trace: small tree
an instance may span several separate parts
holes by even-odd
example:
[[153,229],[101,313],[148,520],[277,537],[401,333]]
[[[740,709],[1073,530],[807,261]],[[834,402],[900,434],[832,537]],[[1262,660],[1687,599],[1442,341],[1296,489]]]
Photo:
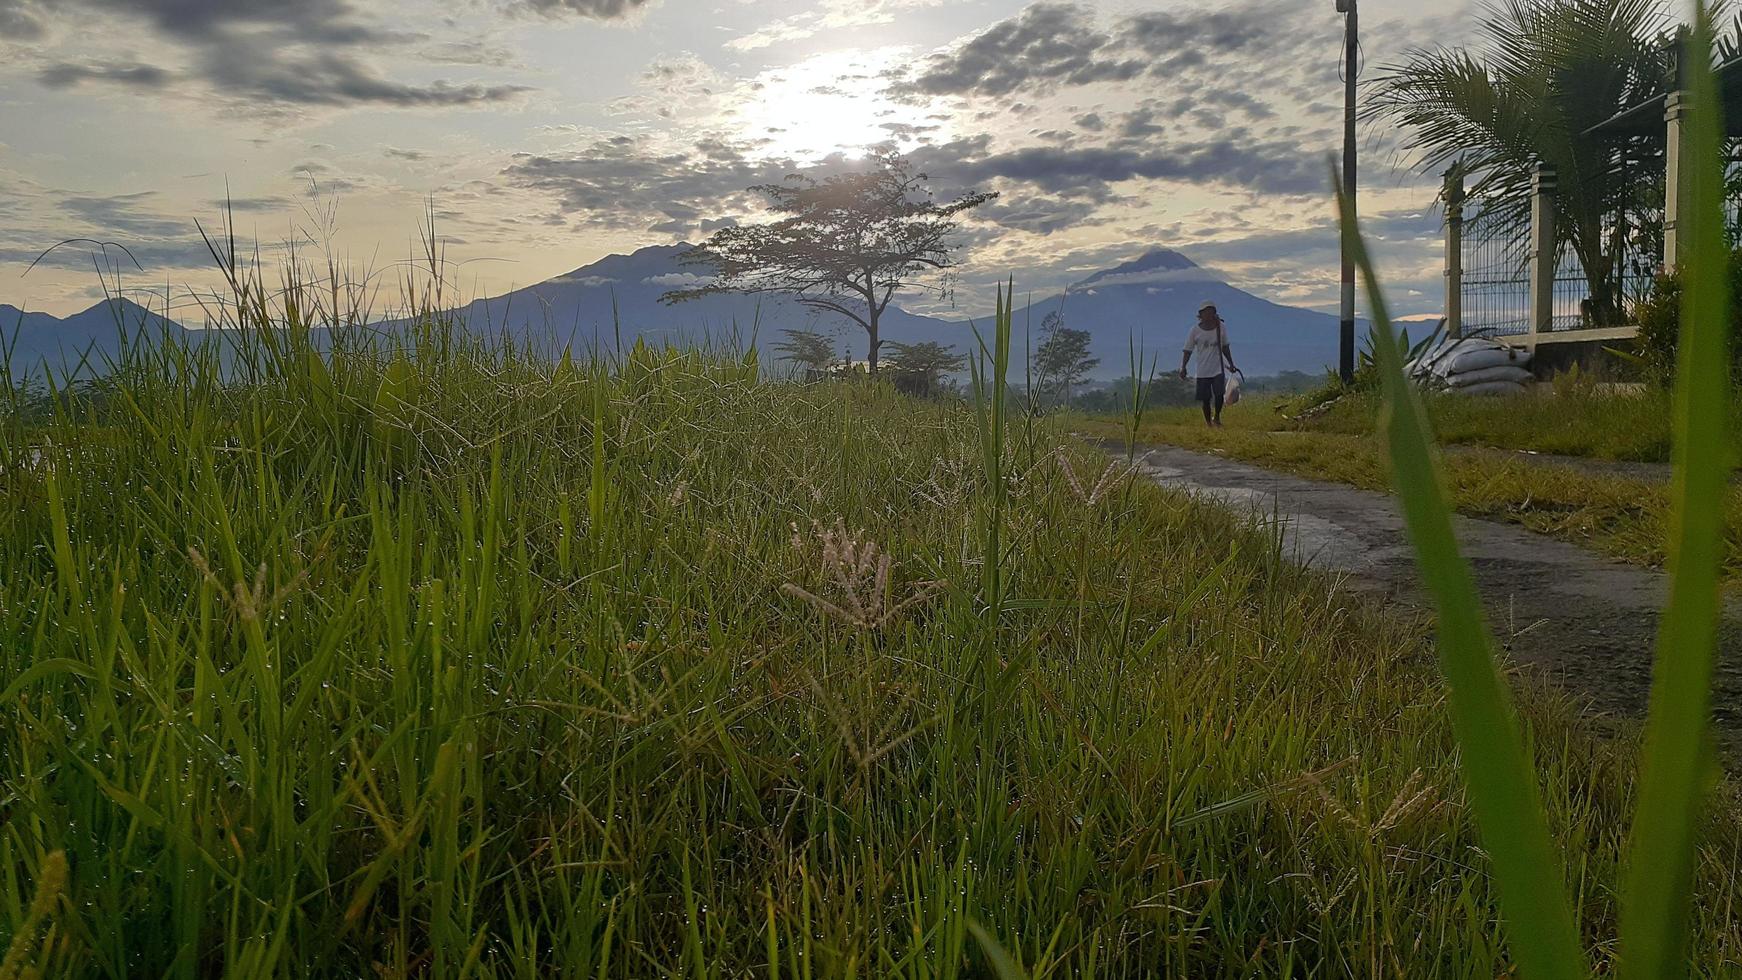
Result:
[[709,268],[716,276],[708,285],[665,293],[662,302],[673,303],[719,294],[777,293],[787,295],[809,308],[837,313],[859,325],[868,335],[867,367],[875,375],[879,360],[881,318],[897,291],[925,286],[919,277],[942,274],[944,283],[931,287],[945,293],[954,258],[951,237],[958,227],[957,217],[997,196],[993,193],[969,192],[942,206],[932,201],[925,174],[912,172],[907,160],[895,153],[872,156],[866,169],[817,180],[802,174],[789,176],[784,183],[751,188],[769,198],[768,210],[778,217],[770,223],[724,227],[684,256],[685,263]]
[[801,329],[790,329],[785,332],[787,340],[774,345],[774,350],[780,353],[780,359],[800,365],[806,372],[806,380],[812,380],[826,374],[835,359],[830,338],[818,331]]
[[1068,403],[1075,388],[1099,363],[1099,359],[1089,355],[1090,333],[1086,331],[1067,328],[1060,312],[1052,311],[1043,319],[1041,332],[1043,340],[1035,353],[1035,368],[1039,386],[1043,392],[1056,398],[1059,403]]
[[965,356],[955,352],[953,348],[933,341],[909,345],[891,344],[894,350],[889,366],[897,388],[907,393],[930,397],[940,392],[943,375],[962,370],[966,362]]

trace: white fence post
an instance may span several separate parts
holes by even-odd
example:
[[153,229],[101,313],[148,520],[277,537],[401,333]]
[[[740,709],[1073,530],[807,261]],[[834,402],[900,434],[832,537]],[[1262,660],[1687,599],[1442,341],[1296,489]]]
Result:
[[1535,335],[1549,333],[1553,328],[1553,289],[1558,260],[1558,253],[1555,220],[1555,198],[1557,190],[1557,175],[1552,165],[1539,162],[1533,174],[1532,193],[1529,287],[1529,333],[1534,347]]
[[1663,218],[1663,250],[1662,264],[1664,273],[1673,273],[1679,265],[1678,225],[1681,200],[1681,174],[1684,155],[1683,137],[1685,106],[1684,62],[1688,38],[1688,28],[1681,27],[1670,44],[1670,90],[1665,99],[1665,192]]
[[1666,273],[1673,273],[1679,265],[1678,221],[1680,208],[1681,174],[1683,155],[1683,91],[1677,90],[1669,93],[1666,99],[1666,121],[1665,190],[1663,228],[1663,268]]

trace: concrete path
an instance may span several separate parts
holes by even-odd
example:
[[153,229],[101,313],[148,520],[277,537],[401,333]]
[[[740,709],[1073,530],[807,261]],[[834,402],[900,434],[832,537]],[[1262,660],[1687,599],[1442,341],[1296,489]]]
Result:
[[[1496,635],[1517,661],[1535,667],[1589,701],[1599,713],[1642,719],[1648,699],[1657,614],[1667,591],[1667,577],[1661,572],[1611,561],[1576,546],[1505,524],[1458,517],[1455,527],[1465,558],[1471,562]],[[1163,446],[1143,448],[1143,472],[1159,484],[1200,494],[1281,524],[1285,546],[1294,560],[1338,575],[1349,588],[1426,607],[1401,513],[1390,495],[1281,474],[1216,455]],[[1733,607],[1723,633],[1713,696],[1714,718],[1733,759],[1742,741],[1742,611]]]

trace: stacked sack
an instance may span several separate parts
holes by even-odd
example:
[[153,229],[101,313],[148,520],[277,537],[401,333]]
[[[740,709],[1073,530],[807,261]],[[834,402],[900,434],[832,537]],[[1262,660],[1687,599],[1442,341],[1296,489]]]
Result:
[[1507,395],[1523,393],[1534,377],[1528,366],[1531,355],[1529,351],[1508,347],[1488,338],[1447,338],[1410,362],[1405,368],[1411,377],[1461,394],[1476,395]]

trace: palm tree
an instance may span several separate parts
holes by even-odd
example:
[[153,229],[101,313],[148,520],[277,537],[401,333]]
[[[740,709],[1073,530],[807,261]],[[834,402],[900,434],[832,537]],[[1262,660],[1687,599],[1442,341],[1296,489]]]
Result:
[[1558,177],[1556,235],[1580,260],[1590,293],[1589,316],[1601,324],[1621,317],[1619,257],[1629,229],[1614,217],[1623,214],[1652,170],[1630,160],[1625,139],[1589,131],[1630,106],[1663,93],[1669,87],[1669,50],[1662,40],[1669,22],[1662,0],[1496,0],[1484,12],[1475,49],[1430,48],[1413,50],[1403,63],[1381,68],[1372,105],[1375,116],[1405,127],[1404,148],[1426,173],[1458,168],[1474,180],[1466,193],[1477,204],[1481,232],[1518,237],[1530,224],[1530,181],[1537,162],[1553,165]]

